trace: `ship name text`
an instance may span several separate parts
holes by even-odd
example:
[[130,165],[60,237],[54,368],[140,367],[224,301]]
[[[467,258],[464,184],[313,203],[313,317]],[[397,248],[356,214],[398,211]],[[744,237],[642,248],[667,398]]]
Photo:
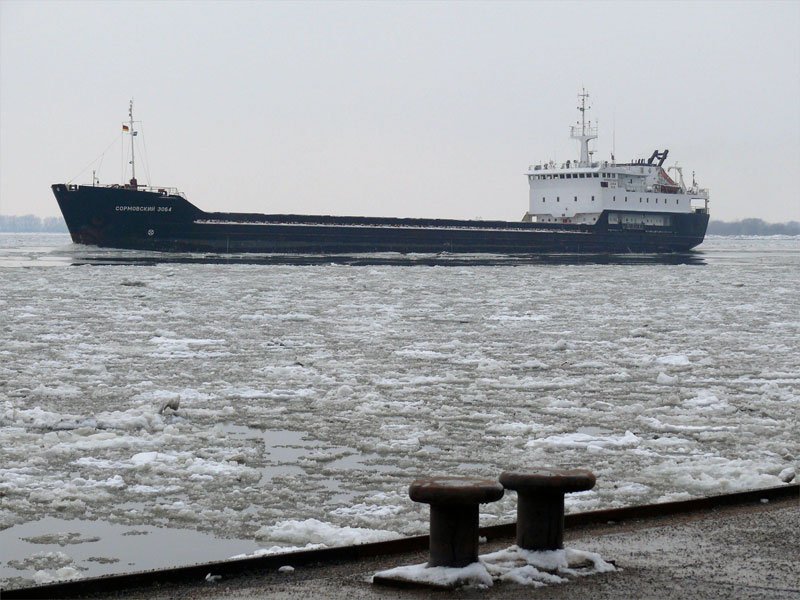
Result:
[[119,212],[172,212],[172,207],[166,206],[144,206],[122,205],[115,206],[115,210]]

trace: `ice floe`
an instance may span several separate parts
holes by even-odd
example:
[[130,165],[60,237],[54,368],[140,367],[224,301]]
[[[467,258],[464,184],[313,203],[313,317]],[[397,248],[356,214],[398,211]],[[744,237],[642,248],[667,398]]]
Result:
[[399,537],[397,533],[370,529],[337,526],[314,519],[308,519],[303,521],[291,520],[284,521],[272,526],[264,526],[255,533],[255,537],[282,542],[287,544],[310,543],[326,547],[343,546],[363,543],[383,541]]

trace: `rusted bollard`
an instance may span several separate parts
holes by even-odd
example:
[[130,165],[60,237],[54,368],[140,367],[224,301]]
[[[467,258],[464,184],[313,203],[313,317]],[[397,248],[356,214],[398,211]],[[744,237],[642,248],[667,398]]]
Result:
[[518,497],[516,539],[518,547],[530,550],[554,550],[563,548],[564,512],[564,494],[574,492],[588,490],[595,486],[596,478],[592,472],[584,469],[563,470],[559,469],[540,468],[527,471],[511,472],[503,472],[499,479],[504,488],[517,491]]
[[409,489],[409,496],[413,501],[430,504],[430,554],[428,566],[463,567],[477,561],[478,557],[479,504],[498,501],[504,494],[503,486],[495,480],[459,477],[434,477],[436,478],[414,480]]

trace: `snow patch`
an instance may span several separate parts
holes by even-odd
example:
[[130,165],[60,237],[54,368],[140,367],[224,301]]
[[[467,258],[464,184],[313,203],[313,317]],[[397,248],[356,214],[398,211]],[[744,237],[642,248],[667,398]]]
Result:
[[599,554],[570,548],[552,551],[535,552],[512,546],[506,549],[480,556],[479,561],[462,568],[432,567],[422,564],[398,567],[376,573],[373,578],[377,578],[411,582],[446,588],[465,587],[491,588],[495,582],[510,582],[520,585],[538,587],[565,583],[574,578],[615,571],[614,565],[602,559]]

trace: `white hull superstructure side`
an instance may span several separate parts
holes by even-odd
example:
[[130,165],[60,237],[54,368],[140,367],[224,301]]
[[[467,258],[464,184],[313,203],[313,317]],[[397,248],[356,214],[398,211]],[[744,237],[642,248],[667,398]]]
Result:
[[[535,165],[527,173],[530,188],[528,213],[534,222],[559,222],[593,224],[604,210],[637,213],[688,213],[707,208],[708,190],[693,188],[687,189],[674,182],[660,166],[644,164],[615,165],[606,162],[592,164],[588,167],[556,167],[549,165]],[[697,207],[697,201],[702,201],[702,207]]]
[[595,224],[605,210],[609,213],[609,221],[646,226],[669,226],[672,221],[671,215],[692,213],[700,211],[708,213],[708,190],[698,188],[694,182],[688,189],[684,183],[680,168],[674,167],[680,175],[679,182],[674,181],[662,166],[669,151],[656,150],[649,159],[621,164],[610,161],[591,161],[592,152],[588,150],[588,142],[597,137],[596,128],[585,122],[586,100],[589,95],[583,92],[580,96],[581,123],[572,127],[571,136],[581,143],[581,160],[569,160],[559,165],[552,162],[531,165],[526,173],[529,183],[529,208],[523,220],[544,223]]

